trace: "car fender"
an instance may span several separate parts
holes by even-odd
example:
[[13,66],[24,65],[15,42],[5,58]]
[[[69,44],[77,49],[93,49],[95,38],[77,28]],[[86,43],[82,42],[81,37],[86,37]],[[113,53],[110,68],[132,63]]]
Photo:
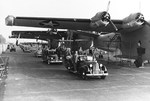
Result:
[[84,65],[80,67],[79,70],[81,73],[83,70],[87,72],[88,70],[88,66],[86,65]]

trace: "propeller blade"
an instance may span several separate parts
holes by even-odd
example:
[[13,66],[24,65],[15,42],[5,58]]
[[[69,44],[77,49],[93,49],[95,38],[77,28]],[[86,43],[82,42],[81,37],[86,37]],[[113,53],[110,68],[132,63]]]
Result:
[[[119,31],[118,30],[114,23],[109,19],[107,19],[111,25],[112,25],[115,30],[115,31]],[[110,6],[110,0],[108,3],[106,12],[108,13]]]
[[109,20],[110,24],[114,27],[115,31],[118,31],[118,29],[115,25],[111,20]]
[[106,12],[108,12],[110,5],[110,0],[108,3]]

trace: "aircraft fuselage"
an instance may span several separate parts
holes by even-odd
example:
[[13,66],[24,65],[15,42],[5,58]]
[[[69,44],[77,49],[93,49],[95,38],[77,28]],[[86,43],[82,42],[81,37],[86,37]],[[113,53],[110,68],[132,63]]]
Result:
[[143,55],[143,59],[146,60],[150,60],[150,51],[149,53],[150,49],[150,30],[149,26],[145,25],[143,27],[135,31],[131,32],[129,32],[121,33],[121,37],[122,41],[121,46],[122,53],[125,55],[129,55],[131,57],[137,56],[137,50],[138,44],[137,46],[138,41],[141,41],[142,43],[141,45],[144,49],[145,47],[145,54]]

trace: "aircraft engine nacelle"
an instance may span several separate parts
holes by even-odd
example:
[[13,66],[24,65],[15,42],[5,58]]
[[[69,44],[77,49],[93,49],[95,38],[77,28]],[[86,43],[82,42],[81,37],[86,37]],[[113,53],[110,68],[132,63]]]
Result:
[[91,22],[90,26],[94,28],[105,26],[107,26],[109,23],[110,18],[110,14],[105,11],[101,12],[98,12],[95,16],[91,18]]
[[8,26],[13,26],[15,21],[15,17],[13,16],[9,16],[11,15],[7,16],[5,20],[5,24]]
[[130,28],[138,28],[142,25],[144,24],[144,18],[143,14],[139,13],[135,13],[131,14],[127,17],[123,19],[123,26],[121,26],[125,29]]

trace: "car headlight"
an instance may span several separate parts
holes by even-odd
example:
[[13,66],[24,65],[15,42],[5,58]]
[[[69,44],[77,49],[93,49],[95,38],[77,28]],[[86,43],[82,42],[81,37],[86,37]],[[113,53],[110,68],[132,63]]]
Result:
[[92,67],[94,65],[91,64],[88,66]]
[[100,67],[104,66],[102,65],[104,64],[100,64]]

